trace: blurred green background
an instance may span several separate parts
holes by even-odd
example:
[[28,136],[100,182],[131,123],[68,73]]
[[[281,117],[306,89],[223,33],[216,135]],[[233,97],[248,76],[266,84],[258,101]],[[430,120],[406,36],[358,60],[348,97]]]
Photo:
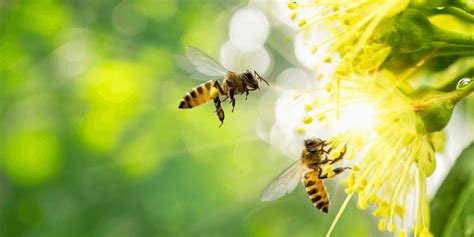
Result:
[[[219,48],[227,36],[228,21],[233,11],[245,5],[245,1],[151,0],[127,1],[0,1],[0,236],[309,236],[324,236],[345,196],[341,188],[328,184],[332,199],[330,214],[324,215],[311,206],[301,186],[292,194],[271,203],[260,203],[259,197],[265,185],[292,162],[255,137],[255,120],[260,93],[254,93],[245,104],[242,98],[238,98],[236,110],[232,115],[228,111],[225,125],[220,130],[211,105],[188,111],[177,110],[177,106],[184,93],[198,84],[175,66],[172,55],[183,51],[184,45],[193,44],[218,59]],[[351,203],[336,228],[333,236],[380,236],[369,213],[356,210]]]

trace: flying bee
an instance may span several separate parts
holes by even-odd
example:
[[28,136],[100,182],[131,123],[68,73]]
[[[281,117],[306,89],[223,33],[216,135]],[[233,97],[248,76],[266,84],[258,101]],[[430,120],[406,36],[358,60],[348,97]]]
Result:
[[[345,152],[345,148],[336,159],[329,159],[328,156],[331,152],[331,148],[325,149],[329,144],[325,141],[321,139],[309,139],[305,141],[305,148],[301,154],[301,158],[270,183],[265,189],[261,197],[261,201],[271,201],[293,191],[297,185],[299,180],[302,181],[306,189],[307,195],[315,207],[325,213],[328,213],[329,209],[329,198],[324,184],[323,179],[330,178],[327,174],[322,175],[322,165],[335,163],[343,158]],[[350,169],[350,167],[340,167],[333,170],[335,176],[336,175],[341,173],[346,169]]]
[[[240,95],[245,93],[247,99],[249,92],[259,89],[259,81],[264,82],[269,85],[267,81],[260,76],[255,70],[252,74],[249,70],[243,73],[238,73],[228,70],[208,56],[200,50],[191,46],[187,46],[185,51],[186,57],[180,56],[176,57],[178,64],[186,71],[192,73],[192,77],[199,80],[203,79],[208,80],[188,92],[181,100],[178,109],[190,109],[213,100],[217,115],[221,123],[219,127],[223,124],[225,115],[221,105],[220,97],[225,96],[224,101],[228,99],[232,106],[232,113],[235,107],[235,95]],[[222,87],[219,83],[218,78],[223,78]]]

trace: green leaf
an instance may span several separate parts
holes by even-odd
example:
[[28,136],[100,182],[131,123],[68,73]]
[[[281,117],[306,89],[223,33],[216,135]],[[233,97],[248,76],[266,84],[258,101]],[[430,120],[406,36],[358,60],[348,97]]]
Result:
[[474,149],[474,142],[463,151],[431,202],[431,231],[436,236],[474,236]]

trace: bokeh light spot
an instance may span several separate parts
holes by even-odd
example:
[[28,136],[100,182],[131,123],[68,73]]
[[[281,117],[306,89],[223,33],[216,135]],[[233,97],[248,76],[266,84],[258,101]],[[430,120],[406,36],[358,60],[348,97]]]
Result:
[[235,14],[234,14],[230,22],[229,31],[229,37],[231,42],[237,47],[241,50],[247,51],[248,50],[254,51],[264,44],[269,34],[270,30],[270,25],[268,20],[264,13],[257,9],[249,8],[238,10]]
[[84,81],[83,95],[88,107],[87,111],[79,121],[79,129],[87,144],[99,150],[108,150],[112,148],[119,139],[121,133],[129,118],[145,106],[144,99],[148,93],[151,80],[150,73],[147,68],[130,63],[121,61],[110,61],[104,63],[93,69],[80,81]]
[[117,5],[113,11],[112,18],[113,25],[116,31],[121,34],[129,36],[133,36],[138,34],[142,32],[146,26],[147,20],[135,7],[133,4],[127,2],[123,2]]
[[142,0],[137,2],[137,6],[144,14],[148,16],[156,19],[161,20],[167,19],[173,17],[176,12],[178,3],[177,4],[177,0]]
[[53,177],[56,173],[59,167],[58,144],[57,138],[49,132],[45,131],[22,131],[12,135],[5,144],[5,158],[3,163],[5,171],[8,177],[18,184],[27,185],[33,185],[45,182]]
[[131,143],[127,144],[124,148],[120,157],[121,166],[124,172],[131,177],[141,177],[151,173],[157,166],[161,160],[160,153],[157,149],[157,145],[154,138],[152,136],[144,135],[135,140]]

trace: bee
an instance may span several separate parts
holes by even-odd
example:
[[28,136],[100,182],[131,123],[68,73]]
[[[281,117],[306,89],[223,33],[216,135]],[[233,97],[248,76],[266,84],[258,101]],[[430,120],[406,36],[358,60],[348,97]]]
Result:
[[[309,139],[304,142],[305,147],[301,154],[301,158],[292,165],[270,183],[265,189],[261,197],[261,201],[271,201],[293,191],[297,185],[299,180],[301,180],[305,187],[308,197],[316,208],[325,213],[328,213],[329,209],[329,196],[323,181],[324,179],[329,178],[327,174],[322,175],[322,166],[326,164],[332,164],[342,159],[346,150],[344,149],[336,159],[329,159],[328,155],[330,154],[332,148],[325,149],[329,144],[325,141],[321,139]],[[340,167],[332,170],[336,176],[338,174],[351,167]]]
[[[247,99],[249,92],[259,89],[259,82],[265,82],[268,87],[268,82],[264,79],[255,71],[252,74],[249,70],[240,74],[227,69],[215,61],[200,50],[191,46],[187,46],[185,52],[186,58],[182,56],[176,56],[177,63],[186,71],[192,73],[192,77],[199,80],[206,79],[211,79],[201,84],[185,94],[181,100],[178,107],[180,109],[190,109],[206,103],[213,100],[217,115],[220,122],[219,128],[223,124],[225,115],[221,105],[220,97],[225,96],[224,101],[228,99],[232,106],[232,113],[235,107],[235,96],[240,95],[245,93]],[[222,87],[217,79],[223,78]]]

